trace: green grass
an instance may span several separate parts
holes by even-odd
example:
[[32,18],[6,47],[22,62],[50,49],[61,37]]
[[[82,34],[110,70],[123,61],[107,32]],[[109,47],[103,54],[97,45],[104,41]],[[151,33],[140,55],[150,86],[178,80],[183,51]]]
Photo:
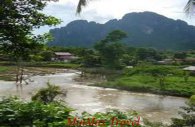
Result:
[[13,68],[14,67],[7,66],[9,67],[5,66],[0,66],[0,73],[6,72],[12,70]]
[[190,97],[191,95],[195,94],[195,78],[193,77],[192,79],[192,76],[188,82],[184,82],[181,77],[166,77],[165,80],[165,89],[162,90],[159,83],[159,80],[151,76],[135,75],[133,76],[127,77],[123,77],[119,78],[114,81],[112,81],[96,84],[94,85],[98,86],[110,88],[116,88],[124,90],[140,92],[146,92],[160,94],[164,94],[176,96]]
[[15,67],[13,66],[1,66],[0,64],[0,80],[13,81],[14,80],[13,76],[10,75],[13,75],[15,72]]
[[[141,67],[137,67],[128,71],[126,69],[125,74],[121,75],[117,78],[111,81],[111,80],[106,82],[95,84],[93,85],[97,86],[111,88],[115,88],[129,91],[144,92],[159,94],[171,95],[176,96],[189,97],[194,94],[195,94],[195,77],[191,76],[189,78],[187,82],[184,81],[183,71],[182,71],[181,67],[155,66],[150,66],[152,67],[148,67],[141,69],[139,68]],[[155,69],[158,75],[162,72],[164,72],[161,74],[166,74],[164,82],[165,86],[163,89],[160,85],[159,78],[160,77],[153,75],[153,73]],[[157,69],[160,68],[160,70]]]

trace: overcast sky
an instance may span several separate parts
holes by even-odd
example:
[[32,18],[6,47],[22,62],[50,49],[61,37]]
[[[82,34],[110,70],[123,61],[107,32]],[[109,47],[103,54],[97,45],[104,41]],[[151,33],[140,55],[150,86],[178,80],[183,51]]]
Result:
[[[47,7],[44,9],[44,13],[50,15],[54,16],[61,19],[63,22],[59,25],[55,27],[60,27],[65,26],[70,22],[74,20],[81,19],[90,21],[94,21],[100,23],[104,23],[109,20],[115,18],[119,19],[126,14],[131,12],[135,12],[152,11],[170,18],[175,19],[179,19],[183,20],[187,22],[191,25],[195,25],[195,17],[187,18],[183,11],[183,9],[188,0],[88,0],[90,1],[87,6],[87,7],[83,8],[83,10],[80,15],[76,15],[76,8],[78,1],[79,0],[59,0],[59,2],[53,2],[49,3]],[[51,27],[43,27],[38,30],[36,30],[35,34],[41,34],[45,32],[48,32]]]

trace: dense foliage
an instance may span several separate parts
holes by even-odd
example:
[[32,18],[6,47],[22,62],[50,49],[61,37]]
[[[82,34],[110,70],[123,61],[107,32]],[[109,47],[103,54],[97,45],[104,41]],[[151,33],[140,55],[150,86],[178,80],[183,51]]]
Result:
[[188,74],[188,78],[186,81],[186,75],[185,73],[180,66],[157,65],[149,64],[145,62],[145,63],[136,66],[132,68],[127,68],[121,73],[117,74],[117,76],[113,73],[114,74],[110,73],[108,77],[110,77],[113,75],[116,77],[112,78],[107,78],[108,80],[106,81],[94,84],[94,85],[108,88],[115,88],[130,91],[145,92],[168,95],[181,96],[189,97],[194,94],[195,94],[195,88],[194,84],[195,80],[194,76],[189,76]]
[[51,16],[48,16],[40,12],[46,6],[46,2],[45,2],[41,0],[28,0],[24,1],[12,0],[6,0],[4,1],[0,1],[0,48],[7,53],[12,54],[17,60],[21,57],[23,59],[28,57],[28,53],[36,47],[41,38],[40,37],[42,36],[33,36],[32,32],[34,28],[39,28],[40,26],[49,25],[55,25],[59,23],[59,20]]
[[0,102],[0,125],[2,126],[15,127],[23,127],[27,126],[32,127],[32,126],[39,127],[59,127],[70,126],[77,127],[84,126],[88,127],[93,125],[94,126],[103,126],[108,127],[106,126],[114,125],[118,127],[121,126],[137,127],[141,127],[143,124],[143,122],[136,112],[131,113],[129,112],[123,113],[125,112],[120,112],[116,110],[105,113],[97,113],[93,115],[86,113],[88,112],[84,112],[79,116],[74,116],[69,113],[73,110],[58,102],[53,102],[46,105],[40,102],[35,101],[27,102],[20,101],[19,99],[15,98],[9,98],[1,101]]
[[0,125],[3,126],[17,127],[28,126],[32,127],[34,125],[38,127],[49,127],[47,126],[55,127],[59,127],[65,125],[66,121],[66,120],[69,116],[71,109],[58,102],[56,102],[50,103],[46,105],[42,103],[37,101],[27,102],[20,101],[19,99],[15,98],[10,98],[0,101]]
[[44,14],[41,12],[44,8],[46,5],[48,3],[42,0],[24,0],[26,1],[18,0],[1,0],[0,3],[0,53],[2,53],[11,56],[17,64],[17,67],[16,82],[21,84],[23,79],[23,66],[22,61],[30,59],[30,55],[36,53],[37,50],[41,50],[43,46],[44,39],[46,39],[47,41],[48,36],[42,35],[36,35],[38,36],[33,35],[33,30],[36,28],[40,28],[41,26],[48,25],[56,25],[61,22],[53,16],[48,16]]
[[47,84],[47,88],[43,88],[38,91],[33,97],[32,95],[32,100],[34,101],[38,101],[43,103],[46,104],[53,102],[54,102],[54,100],[58,95],[62,95],[66,96],[66,92],[61,90],[59,86],[57,86],[53,85],[48,82]]
[[112,32],[107,35],[106,38],[97,43],[96,42],[95,48],[99,54],[102,62],[102,66],[103,66],[107,68],[120,69],[122,66],[120,60],[122,56],[124,53],[124,49],[125,49],[123,45],[122,44],[117,41],[119,41],[127,36],[126,33],[123,32],[118,30],[116,30]]

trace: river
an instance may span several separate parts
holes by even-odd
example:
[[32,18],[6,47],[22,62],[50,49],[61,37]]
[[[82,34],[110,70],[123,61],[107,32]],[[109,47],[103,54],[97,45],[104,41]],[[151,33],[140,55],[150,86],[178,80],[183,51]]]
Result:
[[15,84],[12,82],[0,81],[0,96],[9,96],[16,95],[26,100],[29,100],[32,94],[33,94],[39,89],[46,86],[46,84],[48,81],[59,86],[63,89],[67,89],[67,95],[64,99],[68,105],[74,108],[79,112],[86,111],[90,113],[100,112],[104,112],[110,109],[118,109],[122,111],[126,111],[135,110],[143,117],[149,119],[150,121],[157,122],[170,123],[170,118],[174,117],[178,117],[177,111],[179,111],[179,107],[184,106],[187,99],[179,97],[165,96],[156,95],[152,94],[140,93],[129,92],[125,91],[112,89],[87,86],[88,83],[75,81],[74,78],[79,75],[71,71],[66,73],[61,73],[50,75],[40,76],[36,76],[32,77],[28,85],[23,85],[23,92],[17,92]]

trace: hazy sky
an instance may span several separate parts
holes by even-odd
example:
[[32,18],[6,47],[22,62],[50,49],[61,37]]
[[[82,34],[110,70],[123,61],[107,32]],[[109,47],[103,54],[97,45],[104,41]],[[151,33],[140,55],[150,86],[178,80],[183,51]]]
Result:
[[[183,9],[188,0],[89,0],[87,7],[83,8],[83,10],[80,15],[76,15],[76,8],[78,1],[79,0],[59,0],[59,2],[52,2],[48,4],[44,11],[45,14],[51,15],[61,19],[63,22],[59,25],[55,27],[60,27],[65,26],[70,22],[74,20],[81,19],[91,21],[95,21],[99,23],[104,23],[109,20],[115,18],[119,19],[126,14],[131,12],[135,12],[152,11],[170,18],[175,19],[179,19],[183,20],[187,22],[191,25],[195,25],[195,17],[187,18],[184,12],[183,13]],[[52,28],[48,27],[42,27],[41,29],[37,30],[36,31],[37,34],[47,32]]]

